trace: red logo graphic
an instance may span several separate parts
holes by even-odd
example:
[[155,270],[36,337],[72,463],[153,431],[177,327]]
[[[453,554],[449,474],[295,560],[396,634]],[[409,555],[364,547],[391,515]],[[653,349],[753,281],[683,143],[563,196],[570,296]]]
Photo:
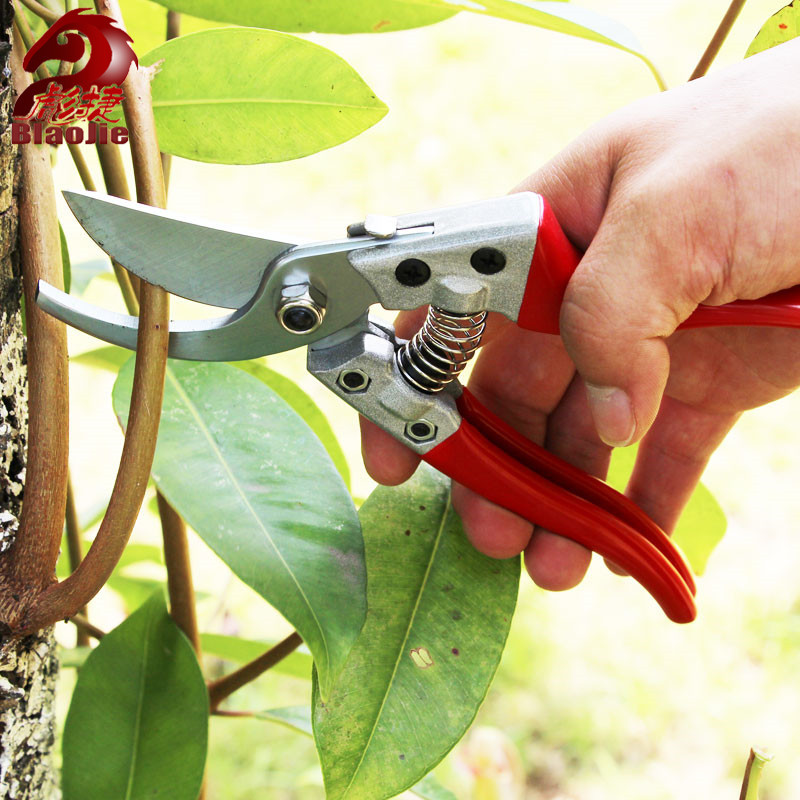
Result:
[[[12,116],[25,122],[15,122],[12,132],[15,143],[31,142],[30,127],[34,129],[34,140],[40,144],[45,125],[63,126],[84,120],[93,123],[87,143],[108,140],[105,124],[118,122],[109,113],[123,101],[123,92],[120,86],[132,65],[138,66],[138,59],[130,45],[132,38],[110,18],[99,14],[85,12],[91,9],[79,8],[65,13],[33,46],[23,60],[24,70],[33,72],[48,60],[76,63],[83,57],[89,44],[89,57],[84,67],[71,74],[55,76],[35,81],[17,99]],[[58,144],[65,139],[69,142],[83,140],[83,131],[79,128],[53,129],[47,128],[45,139],[48,143]],[[127,129],[114,127],[111,140],[122,143],[127,140]]]

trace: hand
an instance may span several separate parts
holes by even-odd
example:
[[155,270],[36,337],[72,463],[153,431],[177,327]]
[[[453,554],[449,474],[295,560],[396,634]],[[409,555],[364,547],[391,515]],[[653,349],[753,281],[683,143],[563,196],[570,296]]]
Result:
[[[800,90],[796,76],[800,63],[800,41],[794,40],[715,75],[639,102],[600,122],[517,188],[546,196],[568,236],[585,254],[568,287],[561,312],[561,338],[523,331],[496,317],[469,383],[476,396],[527,436],[586,471],[604,479],[613,447],[642,440],[627,494],[669,533],[674,527],[709,458],[743,411],[776,400],[800,386],[800,331],[763,328],[721,328],[674,332],[698,305],[756,298],[800,283]],[[510,557],[524,550],[527,570],[538,585],[555,590],[573,587],[587,570],[590,554],[579,545],[543,530],[455,485],[452,499],[476,548],[494,557]],[[362,421],[363,453],[368,472],[382,484],[406,481],[418,464],[418,457],[366,421]],[[418,311],[398,317],[398,335],[409,336],[425,317]]]

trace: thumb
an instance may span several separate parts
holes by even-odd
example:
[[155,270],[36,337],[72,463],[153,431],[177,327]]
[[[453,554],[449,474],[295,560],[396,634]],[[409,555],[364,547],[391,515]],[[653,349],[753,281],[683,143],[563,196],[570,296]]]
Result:
[[642,437],[656,417],[669,373],[669,353],[665,340],[675,329],[691,304],[681,297],[676,265],[663,263],[669,256],[648,237],[638,235],[632,221],[617,214],[612,205],[567,288],[560,316],[561,335],[566,347],[586,385],[590,408],[598,435],[608,445],[619,447],[628,445]]
[[[599,437],[612,446],[625,446],[641,437],[655,418],[669,369],[669,356],[662,337],[672,332],[675,319],[656,302],[652,282],[656,277],[651,253],[645,256],[642,237],[633,235],[629,220],[616,213],[621,205],[615,200],[618,163],[626,142],[624,131],[610,119],[596,124],[516,188],[541,193],[548,201],[566,234],[577,247],[587,252],[569,283],[562,308],[560,323],[562,338],[588,389],[590,405]],[[648,265],[649,276],[642,275],[642,265]]]

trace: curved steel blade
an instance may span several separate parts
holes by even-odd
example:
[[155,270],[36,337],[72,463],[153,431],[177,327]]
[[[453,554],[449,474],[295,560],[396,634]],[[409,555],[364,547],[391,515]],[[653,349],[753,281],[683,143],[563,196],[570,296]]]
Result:
[[[138,327],[138,317],[124,315],[95,306],[65,293],[41,280],[37,290],[36,303],[45,311],[79,330],[113,344],[135,351],[137,345]],[[237,312],[217,319],[196,321],[170,321],[168,357],[191,360],[214,361],[237,360],[265,355],[270,345],[265,343],[264,352],[243,355],[241,336],[236,325]]]
[[88,191],[64,191],[64,197],[83,228],[106,253],[135,275],[172,293],[197,302],[228,308],[237,308],[245,305],[256,293],[267,265],[281,253],[291,248],[292,244],[233,229],[221,229],[152,207]]

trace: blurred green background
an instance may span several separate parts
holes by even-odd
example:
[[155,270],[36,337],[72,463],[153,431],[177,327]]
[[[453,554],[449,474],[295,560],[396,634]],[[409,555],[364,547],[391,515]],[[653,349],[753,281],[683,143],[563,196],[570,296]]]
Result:
[[[761,745],[778,756],[766,773],[763,799],[800,797],[800,670],[800,550],[794,542],[800,519],[800,394],[745,416],[714,457],[704,478],[728,514],[729,530],[699,582],[699,619],[689,627],[672,626],[636,583],[613,576],[598,562],[579,589],[555,596],[524,583],[508,646],[492,690],[470,734],[436,772],[459,798],[578,800],[736,798],[750,745]],[[336,237],[367,212],[398,213],[503,194],[594,121],[657,88],[644,65],[634,57],[604,46],[484,17],[462,14],[431,28],[370,36],[310,36],[346,58],[390,107],[389,117],[361,136],[337,148],[288,164],[230,167],[173,160],[169,208],[226,224],[265,229],[296,240]],[[303,800],[324,797],[312,742],[265,720],[213,718],[208,774],[210,800]],[[727,7],[727,2],[584,0],[582,5],[627,23],[673,87],[687,78]],[[110,406],[111,375],[74,364],[71,371],[71,465],[79,509],[92,509],[110,494],[122,439]],[[191,541],[202,629],[271,640],[289,633],[288,625],[245,586],[196,537]],[[349,457],[355,494],[363,499],[373,486],[361,467],[356,415],[304,373],[304,350],[271,358],[269,363],[311,392],[332,422]],[[251,710],[309,702],[310,682],[270,673],[234,697],[231,707]],[[750,0],[714,67],[739,60],[762,23],[781,6],[773,0]],[[61,203],[61,215],[74,263],[100,255]],[[118,596],[105,589],[91,605],[91,619],[105,629],[119,623],[123,613]],[[94,280],[85,299],[122,311],[119,293],[111,282]],[[145,506],[134,533],[134,541],[159,543],[158,521]],[[78,188],[80,183],[66,154],[59,152],[59,188]],[[97,347],[96,341],[70,331],[71,354]],[[60,697],[62,719],[74,674],[68,669]],[[198,308],[175,301],[174,316],[198,315]],[[160,7],[138,0],[128,5],[162,15]],[[61,642],[71,645],[75,632],[59,625]]]

